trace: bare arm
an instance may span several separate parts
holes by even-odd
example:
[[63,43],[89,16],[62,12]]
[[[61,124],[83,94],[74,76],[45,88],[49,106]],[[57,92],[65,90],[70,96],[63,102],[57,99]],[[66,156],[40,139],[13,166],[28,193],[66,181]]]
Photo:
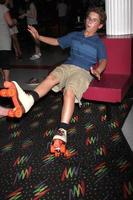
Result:
[[55,46],[58,46],[59,44],[58,40],[55,38],[43,36],[39,35],[38,31],[32,26],[28,25],[28,31],[31,33],[35,40],[38,40],[47,44]]
[[14,19],[12,19],[10,14],[9,11],[5,13],[4,16],[5,19],[8,25],[11,27],[17,24],[16,23],[16,22],[12,20]]
[[55,38],[50,37],[42,36],[39,35],[39,39],[40,41],[50,45],[57,46],[59,45],[58,40]]
[[107,63],[107,59],[104,59],[100,60],[98,67],[95,69],[92,67],[90,69],[91,73],[95,76],[96,76],[97,79],[100,80],[100,76],[103,71],[105,70]]

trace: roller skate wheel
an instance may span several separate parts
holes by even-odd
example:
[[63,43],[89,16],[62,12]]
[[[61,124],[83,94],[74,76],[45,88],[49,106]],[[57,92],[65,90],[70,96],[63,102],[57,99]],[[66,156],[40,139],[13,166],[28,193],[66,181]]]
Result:
[[13,87],[15,85],[11,82],[7,81],[4,82],[4,87],[7,88]]
[[51,153],[54,153],[55,152],[54,149],[53,145],[51,145],[50,150]]
[[10,109],[8,112],[8,116],[10,117],[14,117],[14,113],[13,109]]
[[55,157],[59,157],[60,156],[60,152],[55,151]]
[[64,153],[65,153],[66,149],[66,147],[63,143],[61,147],[61,152]]
[[7,90],[6,89],[2,89],[0,92],[0,94],[2,97],[6,97],[7,95]]
[[70,153],[67,149],[65,152],[65,157],[69,157],[70,155]]
[[14,89],[2,89],[1,92],[1,96],[6,97],[10,97],[14,96],[16,92],[15,91]]
[[21,108],[16,108],[14,113],[15,117],[20,118],[22,116],[22,112]]
[[15,89],[8,89],[8,96],[11,97],[15,96],[16,92]]

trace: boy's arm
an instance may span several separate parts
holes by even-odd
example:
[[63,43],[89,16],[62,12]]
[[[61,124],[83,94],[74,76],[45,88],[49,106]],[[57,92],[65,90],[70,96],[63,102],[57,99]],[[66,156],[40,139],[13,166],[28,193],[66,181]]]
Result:
[[101,59],[99,62],[99,64],[96,68],[96,69],[92,67],[90,69],[91,73],[99,80],[100,80],[100,77],[101,73],[105,70],[107,63],[107,59]]
[[59,45],[58,39],[50,37],[43,36],[39,35],[38,31],[32,26],[28,25],[28,31],[31,33],[35,40],[38,40],[45,43],[50,45],[57,46]]
[[50,45],[57,46],[59,45],[58,40],[55,38],[43,36],[39,35],[39,39],[38,37],[39,41],[40,41]]

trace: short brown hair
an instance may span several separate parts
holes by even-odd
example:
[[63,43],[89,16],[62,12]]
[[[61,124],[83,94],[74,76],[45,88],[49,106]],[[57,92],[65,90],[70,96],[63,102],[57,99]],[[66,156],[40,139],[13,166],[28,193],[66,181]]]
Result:
[[106,14],[103,8],[101,7],[92,7],[94,8],[89,8],[86,13],[86,17],[89,17],[87,16],[91,13],[89,12],[94,12],[98,14],[100,18],[100,24],[103,24],[104,25],[106,21],[106,17],[107,19]]

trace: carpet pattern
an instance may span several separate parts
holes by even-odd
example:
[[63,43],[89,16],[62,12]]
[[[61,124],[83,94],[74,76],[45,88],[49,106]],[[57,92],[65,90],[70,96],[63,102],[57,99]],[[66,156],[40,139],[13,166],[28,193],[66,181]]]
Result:
[[120,105],[112,106],[112,112],[113,118],[109,123],[105,119],[105,106],[97,103],[89,103],[83,100],[83,104],[80,109],[77,104],[74,112],[68,132],[68,142],[67,147],[73,155],[69,158],[62,157],[56,158],[52,155],[49,152],[50,143],[52,139],[54,130],[57,126],[60,120],[60,115],[62,104],[62,94],[49,93],[46,97],[42,98],[39,102],[34,105],[31,110],[20,119],[0,119],[0,200],[84,200],[133,200],[133,159],[131,150],[128,145],[121,130],[122,125],[131,107],[131,102],[126,98]]

